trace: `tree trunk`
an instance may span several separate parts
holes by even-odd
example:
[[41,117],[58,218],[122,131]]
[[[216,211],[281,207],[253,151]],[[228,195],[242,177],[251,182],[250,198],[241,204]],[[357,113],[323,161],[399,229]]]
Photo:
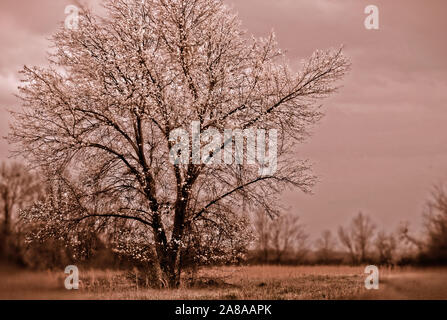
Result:
[[[177,191],[178,195],[174,211],[174,222],[171,239],[168,241],[164,227],[160,217],[157,213],[155,213],[153,217],[152,228],[154,235],[156,252],[160,268],[162,272],[168,288],[178,288],[180,285],[180,277],[182,267],[180,263],[181,246],[184,234],[186,213],[189,196],[189,187],[193,180],[190,180],[185,186],[179,187]],[[151,211],[157,212],[159,207],[155,205],[154,206]]]
[[162,287],[174,288],[178,288],[180,285],[181,265],[180,264],[180,251],[181,253],[179,242],[182,238],[183,230],[180,231],[180,234],[176,233],[173,234],[173,239],[168,242],[165,235],[163,230],[160,228],[154,228],[155,240],[155,245],[158,265],[161,272],[162,282]]
[[170,269],[168,276],[168,287],[172,289],[175,288],[179,288],[180,284],[180,274],[177,270],[171,271]]
[[180,285],[180,279],[181,271],[182,267],[180,263],[181,248],[181,244],[183,240],[185,225],[185,218],[186,214],[187,200],[189,196],[185,188],[180,191],[180,196],[176,203],[173,229],[172,236],[167,252],[167,264],[165,267],[169,288],[178,288]]
[[157,267],[160,273],[161,287],[169,288],[174,289],[172,288],[177,288],[180,286],[180,282],[181,268],[179,264],[178,253],[172,252],[170,249],[168,253],[167,252],[167,256],[159,258]]

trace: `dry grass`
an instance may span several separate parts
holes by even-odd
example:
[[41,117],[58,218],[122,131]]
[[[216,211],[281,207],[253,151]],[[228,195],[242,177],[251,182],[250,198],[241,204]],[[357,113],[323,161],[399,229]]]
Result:
[[384,273],[382,272],[380,280],[379,290],[374,290],[365,292],[356,298],[363,299],[377,299],[392,300],[399,299],[404,300],[408,299],[415,300],[447,300],[447,269],[443,268],[420,269],[408,268]]
[[271,299],[275,300],[284,299],[290,300],[305,299],[447,299],[447,292],[444,287],[447,283],[447,274],[444,269],[420,270],[411,269],[405,270],[380,270],[380,290],[368,291],[364,288],[364,278],[363,267],[333,266],[299,266],[295,267],[281,266],[249,266],[245,267],[217,267],[202,270],[193,285],[185,285],[176,290],[158,290],[141,287],[132,277],[123,272],[106,270],[80,270],[80,289],[69,291],[63,288],[65,276],[64,272],[37,272],[10,270],[0,271],[0,299],[156,299],[203,299],[207,300],[222,299],[247,299],[262,300]]

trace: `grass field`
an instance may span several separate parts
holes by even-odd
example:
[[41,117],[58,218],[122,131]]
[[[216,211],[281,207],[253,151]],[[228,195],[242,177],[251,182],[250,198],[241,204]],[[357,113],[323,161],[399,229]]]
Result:
[[195,284],[190,286],[185,284],[178,290],[158,290],[141,287],[132,277],[123,272],[106,270],[80,270],[80,290],[64,290],[65,273],[61,271],[35,272],[2,268],[0,272],[0,299],[208,299],[251,299],[260,300],[271,299],[275,300],[280,299],[294,300],[299,299],[447,299],[447,269],[381,269],[379,290],[366,290],[364,286],[365,275],[362,267],[336,266],[248,266],[244,267],[220,267],[204,269],[200,273]]

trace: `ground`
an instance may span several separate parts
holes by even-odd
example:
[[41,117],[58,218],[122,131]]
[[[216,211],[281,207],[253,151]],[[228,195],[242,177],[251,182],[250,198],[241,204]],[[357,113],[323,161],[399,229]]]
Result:
[[365,277],[364,267],[336,266],[245,266],[241,267],[218,267],[205,269],[200,272],[194,285],[184,285],[178,290],[158,290],[144,288],[141,278],[137,283],[135,275],[120,271],[102,270],[80,270],[80,290],[65,290],[64,285],[65,275],[63,270],[55,271],[37,272],[4,268],[0,272],[0,299],[205,299],[209,300],[218,299],[274,299],[285,299],[289,300],[302,299],[447,299],[447,269],[418,269],[410,268],[380,269],[380,282],[378,290],[366,290],[364,284]]

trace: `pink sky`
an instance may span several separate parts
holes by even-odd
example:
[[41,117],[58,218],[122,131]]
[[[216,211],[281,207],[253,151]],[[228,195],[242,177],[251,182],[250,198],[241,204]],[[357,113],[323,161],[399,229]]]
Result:
[[[320,181],[311,197],[293,191],[285,194],[285,201],[301,216],[309,231],[314,234],[326,228],[335,231],[338,225],[347,223],[360,209],[370,215],[378,226],[393,230],[401,221],[408,220],[415,226],[420,225],[423,205],[433,184],[447,180],[447,110],[446,106],[447,70],[446,12],[447,4],[445,0],[257,0],[231,0],[247,31],[258,36],[266,35],[271,29],[275,30],[280,45],[293,63],[311,54],[313,50],[345,45],[345,52],[352,60],[352,70],[339,93],[324,102],[325,118],[314,130],[314,136],[297,150],[301,157],[311,159]],[[70,0],[0,0],[0,135],[5,136],[8,131],[8,114],[4,109],[18,106],[14,95],[18,81],[18,70],[24,65],[41,65],[45,63],[45,51],[50,43],[46,39],[65,18],[64,9]],[[365,30],[363,23],[365,18],[364,9],[369,3],[378,6],[380,13],[380,30]],[[8,158],[8,147],[5,141],[0,141],[0,159]]]

